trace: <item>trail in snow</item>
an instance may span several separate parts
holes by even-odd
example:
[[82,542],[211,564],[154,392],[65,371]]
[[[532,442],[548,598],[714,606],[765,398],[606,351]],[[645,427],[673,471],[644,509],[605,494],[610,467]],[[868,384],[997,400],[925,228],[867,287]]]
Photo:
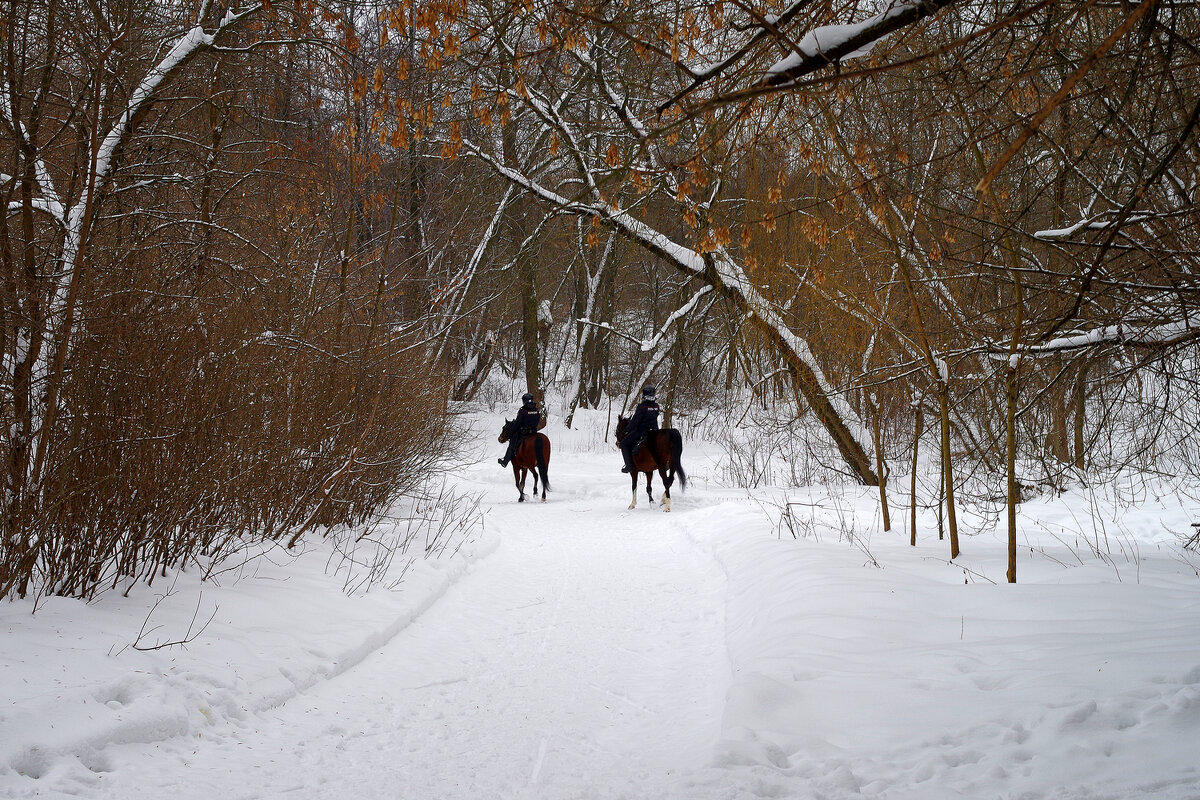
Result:
[[0,701],[0,798],[376,800],[928,800],[946,797],[1039,800],[1197,800],[1200,776],[1194,755],[1200,719],[1200,561],[1172,546],[1171,530],[1187,529],[1195,510],[1161,486],[1134,505],[1083,488],[1022,503],[1021,585],[1006,585],[1006,535],[964,506],[965,553],[950,563],[931,510],[921,517],[916,548],[904,530],[880,530],[877,495],[868,488],[732,489],[720,481],[719,455],[690,440],[684,458],[693,481],[668,515],[644,502],[627,512],[628,488],[598,414],[576,434],[556,431],[550,503],[517,503],[510,475],[489,459],[454,476],[455,486],[484,493],[487,535],[449,558],[417,563],[399,591],[345,597],[338,575],[323,572],[328,541],[290,564],[256,560],[234,584],[202,584],[187,574],[171,614],[154,618],[167,635],[188,625],[202,587],[218,627],[187,647],[140,653],[112,645],[141,624],[154,595],[108,595],[95,604],[47,597],[36,618],[17,605],[0,607]]
[[488,526],[500,529],[504,543],[413,624],[365,662],[278,708],[195,738],[113,748],[101,779],[87,789],[86,796],[128,798],[153,789],[156,797],[187,798],[347,797],[420,799],[661,797],[680,776],[704,765],[719,734],[728,669],[724,641],[724,580],[720,568],[671,523],[673,517],[647,509],[622,511],[619,481],[602,496],[590,494],[587,481],[558,472],[559,485],[582,488],[558,494],[554,503],[518,503],[509,488],[491,490]]

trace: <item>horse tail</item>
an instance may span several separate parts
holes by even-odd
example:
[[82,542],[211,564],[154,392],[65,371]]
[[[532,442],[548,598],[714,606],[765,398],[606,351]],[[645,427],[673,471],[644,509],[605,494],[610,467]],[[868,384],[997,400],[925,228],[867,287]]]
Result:
[[676,429],[671,429],[669,442],[672,461],[674,468],[678,475],[682,489],[686,489],[687,483],[687,477],[681,462],[681,456],[683,447],[681,433]]
[[549,442],[543,434],[536,434],[534,444],[536,463],[543,486],[543,491],[550,491],[547,469],[547,454],[543,451]]

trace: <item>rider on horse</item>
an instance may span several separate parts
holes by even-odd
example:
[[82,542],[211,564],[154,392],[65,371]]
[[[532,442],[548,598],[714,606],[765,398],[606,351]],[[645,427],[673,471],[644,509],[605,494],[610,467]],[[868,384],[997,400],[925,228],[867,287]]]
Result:
[[658,420],[660,408],[655,399],[656,390],[654,386],[648,385],[642,389],[643,400],[637,407],[627,426],[626,434],[620,445],[624,461],[623,473],[630,473],[633,469],[633,458],[632,451],[648,433],[659,428]]
[[512,425],[512,434],[508,443],[508,447],[504,456],[497,460],[500,466],[507,467],[525,437],[536,433],[541,422],[541,412],[536,403],[533,394],[526,393],[521,397],[523,404],[518,411]]

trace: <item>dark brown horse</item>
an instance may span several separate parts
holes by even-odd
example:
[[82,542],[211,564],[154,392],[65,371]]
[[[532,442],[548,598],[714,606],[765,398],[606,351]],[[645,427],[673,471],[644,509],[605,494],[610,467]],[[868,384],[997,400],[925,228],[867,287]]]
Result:
[[[548,437],[541,433],[535,433],[524,437],[511,461],[516,486],[519,492],[519,502],[525,502],[524,487],[528,474],[532,473],[534,477],[533,495],[537,496],[539,473],[542,485],[541,496],[542,501],[546,502],[546,493],[549,487],[547,470],[551,452],[551,446]],[[513,434],[513,420],[506,420],[498,439],[498,443],[506,443]]]
[[[673,428],[650,431],[641,444],[633,450],[633,469],[630,474],[632,482],[632,499],[629,509],[636,508],[638,475],[639,471],[646,474],[646,488],[649,501],[653,502],[651,487],[653,472],[657,469],[664,485],[664,493],[661,503],[667,513],[671,510],[670,491],[677,473],[682,488],[686,488],[686,475],[680,460],[682,452],[682,437],[678,430]],[[618,414],[618,422],[615,434],[618,443],[623,439],[630,420]]]

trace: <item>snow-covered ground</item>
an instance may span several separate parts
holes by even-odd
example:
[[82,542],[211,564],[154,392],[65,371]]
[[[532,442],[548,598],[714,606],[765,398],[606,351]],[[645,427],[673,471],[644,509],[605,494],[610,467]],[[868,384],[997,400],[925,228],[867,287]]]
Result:
[[[875,492],[851,487],[740,490],[719,484],[721,451],[688,439],[684,457],[691,481],[668,515],[640,500],[633,511],[617,454],[603,443],[605,419],[584,414],[575,432],[554,425],[550,502],[517,504],[509,473],[496,467],[498,416],[479,418],[480,461],[455,475],[457,490],[482,494],[485,532],[450,556],[413,562],[397,587],[345,594],[346,575],[326,573],[330,548],[316,544],[296,559],[269,552],[207,584],[188,573],[88,603],[62,599],[0,604],[0,797],[292,798],[733,800],[737,798],[1200,798],[1200,557],[1178,550],[1177,537],[1200,512],[1179,496],[1145,494],[1134,505],[1074,492],[1023,506],[1019,585],[1004,584],[1005,543],[966,509],[963,554],[952,564],[930,514],[921,516],[917,548],[909,547],[900,487],[893,487],[895,532],[881,532]],[[135,649],[193,636],[187,646]]]

